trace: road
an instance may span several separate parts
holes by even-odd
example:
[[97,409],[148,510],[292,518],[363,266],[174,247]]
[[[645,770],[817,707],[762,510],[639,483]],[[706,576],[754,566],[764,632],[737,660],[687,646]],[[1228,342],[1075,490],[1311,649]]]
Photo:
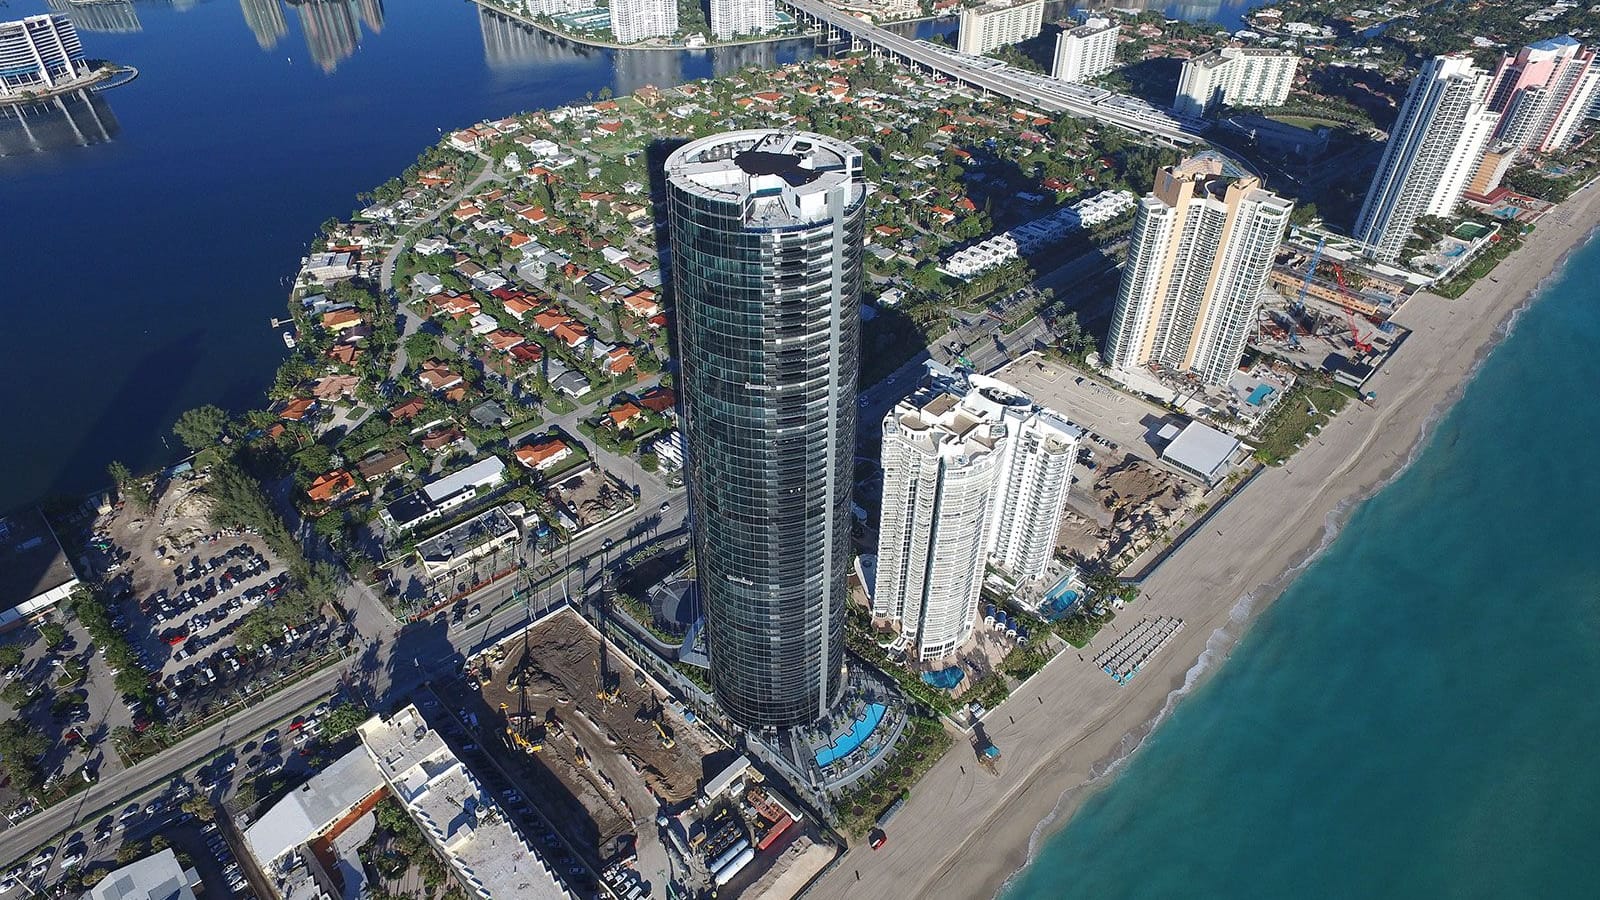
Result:
[[922,69],[934,71],[988,93],[998,94],[1045,111],[1060,112],[1105,122],[1182,145],[1200,143],[1199,132],[1189,122],[1178,120],[1131,97],[1069,83],[978,58],[966,57],[922,41],[904,37],[860,19],[821,0],[782,0],[782,4],[808,19],[817,20]]

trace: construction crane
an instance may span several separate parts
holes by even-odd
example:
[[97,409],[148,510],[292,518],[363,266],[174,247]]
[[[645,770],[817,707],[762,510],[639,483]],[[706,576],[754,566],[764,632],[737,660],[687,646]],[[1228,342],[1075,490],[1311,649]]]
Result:
[[1327,240],[1323,237],[1318,243],[1313,253],[1303,282],[1297,297],[1290,310],[1295,314],[1299,314],[1304,309],[1306,296],[1314,278]]
[[[1351,334],[1351,342],[1356,351],[1360,354],[1366,354],[1371,352],[1373,348],[1371,343],[1362,338],[1356,322],[1354,311],[1349,304],[1341,302],[1340,305],[1344,312]],[[1339,264],[1333,262],[1332,266],[1340,289],[1341,300],[1350,296],[1351,292],[1347,285],[1342,268]]]

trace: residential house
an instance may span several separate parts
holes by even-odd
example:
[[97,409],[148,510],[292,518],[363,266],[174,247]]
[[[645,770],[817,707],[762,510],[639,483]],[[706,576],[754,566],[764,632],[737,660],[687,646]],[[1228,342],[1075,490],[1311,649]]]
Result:
[[418,374],[419,381],[429,390],[438,393],[463,385],[464,379],[437,359],[429,359],[422,366]]
[[658,385],[640,396],[637,401],[640,406],[654,413],[669,417],[674,416],[677,398],[675,393],[672,389],[664,387]]
[[315,398],[324,402],[335,402],[346,397],[354,397],[361,380],[356,374],[336,374],[323,377],[312,385],[312,392]]
[[618,430],[623,430],[643,416],[644,410],[630,401],[625,401],[619,405],[607,411],[606,416],[612,427]]
[[486,341],[493,349],[507,354],[515,347],[526,342],[525,336],[514,331],[502,328],[490,332],[485,335]]
[[538,308],[538,304],[531,299],[523,295],[517,295],[503,299],[503,306],[506,312],[519,320],[523,320],[525,316]]
[[288,421],[302,421],[312,414],[317,406],[317,400],[310,398],[294,398],[285,402],[279,412],[279,418]]
[[494,317],[482,312],[478,312],[471,317],[470,324],[472,333],[479,336],[484,336],[498,329],[499,323]]
[[504,427],[510,424],[511,418],[505,407],[496,400],[490,399],[476,406],[469,412],[469,417],[482,428],[489,428]]
[[610,350],[604,358],[603,366],[611,375],[621,375],[633,370],[636,365],[636,361],[629,348],[625,346],[619,346]]
[[433,255],[446,252],[452,249],[450,244],[442,237],[436,236],[428,236],[417,241],[412,245],[415,252],[424,255]]
[[370,482],[383,477],[407,464],[410,457],[404,448],[397,448],[388,452],[370,455],[359,463],[356,468],[358,473],[363,480]]
[[459,294],[451,292],[432,296],[428,301],[434,315],[445,314],[456,320],[475,315],[481,311],[481,305],[468,294]]
[[622,299],[623,306],[631,314],[637,317],[646,319],[661,313],[661,307],[657,301],[655,291],[641,290]]
[[426,399],[420,396],[410,398],[396,405],[389,410],[390,421],[396,423],[410,420],[422,413],[426,405]]
[[516,457],[521,464],[533,470],[543,472],[573,456],[573,450],[560,438],[551,437],[517,448],[515,452]]
[[364,321],[363,313],[354,309],[340,309],[323,314],[320,321],[323,328],[332,333],[337,333],[360,324]]
[[315,253],[304,259],[301,275],[318,284],[325,284],[354,277],[358,274],[359,254],[352,250],[348,251]]
[[550,331],[551,335],[571,349],[580,349],[590,338],[586,327],[580,324],[572,322],[562,322]]
[[452,425],[430,431],[419,439],[419,445],[426,452],[435,453],[465,441],[466,435],[459,427]]
[[431,273],[424,272],[413,275],[412,282],[413,289],[424,296],[438,293],[444,289],[442,279],[438,276]]
[[346,365],[354,365],[360,357],[362,351],[354,345],[341,343],[335,345],[327,351],[326,356],[329,360]]
[[357,488],[357,481],[351,473],[343,469],[336,469],[327,473],[317,476],[306,490],[306,495],[312,502],[331,504],[351,493]]

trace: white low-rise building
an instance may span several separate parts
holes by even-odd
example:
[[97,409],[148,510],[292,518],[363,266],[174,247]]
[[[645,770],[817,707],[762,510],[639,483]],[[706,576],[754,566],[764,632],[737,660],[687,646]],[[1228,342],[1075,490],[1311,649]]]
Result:
[[1136,204],[1135,196],[1126,190],[1100,193],[1050,215],[996,235],[954,253],[939,266],[940,271],[957,278],[968,279],[984,271],[1061,241],[1077,229],[1097,227],[1133,210]]
[[483,900],[570,900],[574,895],[564,887],[550,866],[512,823],[493,796],[435,732],[415,706],[406,706],[387,719],[373,718],[357,728],[360,736],[394,798],[400,801],[470,894]]

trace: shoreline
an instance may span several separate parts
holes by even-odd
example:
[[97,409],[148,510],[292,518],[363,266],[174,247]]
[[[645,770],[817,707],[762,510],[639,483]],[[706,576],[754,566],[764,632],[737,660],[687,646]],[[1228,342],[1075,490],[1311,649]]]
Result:
[[[1064,827],[1091,793],[1109,784],[1122,765],[1177,704],[1216,671],[1252,623],[1335,540],[1357,507],[1401,475],[1421,452],[1438,421],[1457,403],[1480,366],[1573,252],[1600,229],[1600,185],[1591,183],[1544,217],[1523,248],[1455,301],[1419,292],[1395,317],[1414,332],[1405,349],[1367,384],[1378,393],[1375,407],[1353,404],[1284,466],[1269,469],[1214,518],[1207,532],[1195,536],[1141,582],[1144,594],[1118,617],[1124,623],[1159,614],[1180,616],[1187,627],[1131,683],[1120,688],[1071,650],[1062,654],[986,718],[990,737],[1004,753],[998,778],[985,773],[958,741],[914,790],[882,850],[855,844],[807,894],[807,898],[922,894],[991,898],[1032,861],[1043,841]],[[1120,635],[1110,630],[1083,651],[1084,660]]]

